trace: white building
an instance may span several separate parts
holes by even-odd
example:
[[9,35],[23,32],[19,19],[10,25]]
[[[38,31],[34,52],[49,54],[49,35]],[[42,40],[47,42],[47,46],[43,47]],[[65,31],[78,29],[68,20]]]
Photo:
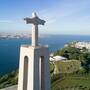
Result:
[[53,62],[58,61],[67,60],[67,58],[60,56],[52,56],[54,57],[50,57],[49,60]]
[[77,42],[75,45],[75,47],[81,49],[85,47],[86,49],[90,49],[90,42]]

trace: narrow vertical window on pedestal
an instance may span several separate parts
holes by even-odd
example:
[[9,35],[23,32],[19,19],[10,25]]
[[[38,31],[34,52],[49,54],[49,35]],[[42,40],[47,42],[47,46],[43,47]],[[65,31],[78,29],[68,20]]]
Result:
[[24,71],[23,76],[24,74],[23,79],[23,90],[27,90],[28,77],[28,56],[25,56],[24,59]]
[[41,90],[44,90],[45,88],[45,65],[44,60],[44,56],[41,56],[41,60],[40,58],[41,62]]

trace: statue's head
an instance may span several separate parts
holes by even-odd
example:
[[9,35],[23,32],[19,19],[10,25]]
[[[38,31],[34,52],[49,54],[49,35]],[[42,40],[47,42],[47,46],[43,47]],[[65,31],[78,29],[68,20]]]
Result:
[[35,11],[34,13],[33,11],[32,16],[33,17],[38,17]]

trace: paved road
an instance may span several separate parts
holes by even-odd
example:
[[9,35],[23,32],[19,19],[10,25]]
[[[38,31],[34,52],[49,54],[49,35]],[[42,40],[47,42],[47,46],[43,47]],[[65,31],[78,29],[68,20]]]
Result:
[[1,89],[0,90],[17,90],[17,85],[13,86],[7,88]]

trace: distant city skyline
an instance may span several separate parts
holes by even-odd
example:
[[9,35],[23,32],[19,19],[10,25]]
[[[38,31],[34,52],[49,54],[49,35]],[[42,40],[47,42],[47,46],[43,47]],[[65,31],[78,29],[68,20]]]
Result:
[[26,32],[26,33],[30,32],[31,34],[31,25],[26,25],[23,19],[23,18],[27,17],[31,17],[32,12],[37,12],[37,13],[42,19],[46,20],[46,22],[45,26],[40,26],[40,33],[51,34],[68,34],[85,35],[90,35],[90,0],[38,0],[40,1],[36,0],[0,0],[0,32],[11,33],[22,33]]

